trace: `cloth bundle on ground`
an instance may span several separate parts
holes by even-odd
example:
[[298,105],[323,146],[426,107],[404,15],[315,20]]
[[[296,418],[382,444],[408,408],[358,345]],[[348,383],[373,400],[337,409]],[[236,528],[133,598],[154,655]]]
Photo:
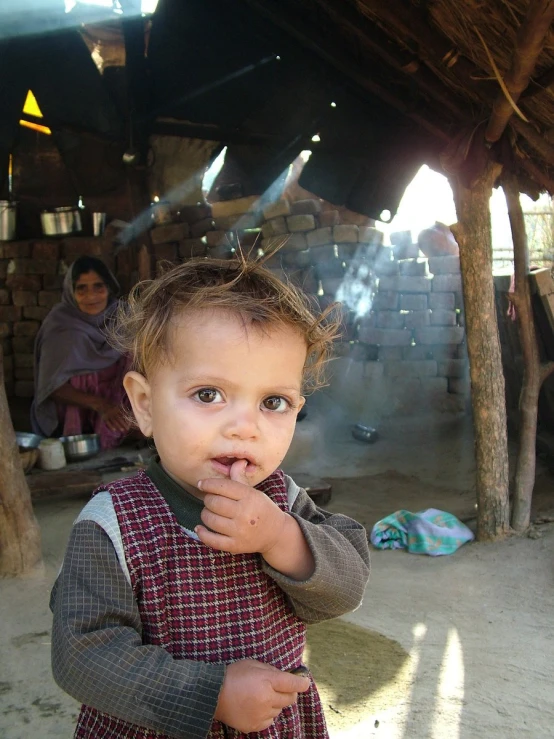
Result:
[[396,549],[403,548],[412,553],[423,554],[434,556],[451,554],[466,542],[473,540],[474,535],[470,529],[452,514],[433,508],[415,513],[405,510],[399,510],[377,522],[373,527],[370,537],[371,543],[378,549]]

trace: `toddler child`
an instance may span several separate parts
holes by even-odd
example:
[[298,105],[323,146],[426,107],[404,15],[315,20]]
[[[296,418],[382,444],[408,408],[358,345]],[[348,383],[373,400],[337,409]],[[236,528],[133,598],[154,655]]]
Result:
[[335,617],[359,607],[369,575],[368,543],[364,528],[348,517],[323,511],[279,467],[290,445],[306,388],[317,387],[337,328],[333,323],[313,313],[305,296],[256,263],[199,259],[184,263],[133,290],[113,330],[114,341],[133,363],[123,382],[140,430],[154,441],[158,455],[144,472],[104,485],[86,505],[73,526],[64,562],[52,593],[53,624],[52,663],[57,684],[83,704],[74,736],[101,739],[285,737],[289,739],[323,739],[328,736],[319,696],[311,677],[293,673],[302,665],[306,625]]

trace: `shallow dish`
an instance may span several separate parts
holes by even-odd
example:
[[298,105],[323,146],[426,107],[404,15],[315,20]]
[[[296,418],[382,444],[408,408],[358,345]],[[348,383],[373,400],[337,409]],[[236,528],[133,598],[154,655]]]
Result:
[[77,435],[59,437],[63,445],[66,458],[68,462],[82,461],[96,456],[100,450],[100,438],[98,434],[83,434]]
[[360,424],[356,424],[352,429],[352,435],[356,440],[361,441],[367,443],[374,443],[378,438],[378,433],[376,429],[372,427],[367,426]]
[[40,442],[45,438],[40,435],[28,432],[16,432],[16,438],[18,447],[28,449],[37,449]]

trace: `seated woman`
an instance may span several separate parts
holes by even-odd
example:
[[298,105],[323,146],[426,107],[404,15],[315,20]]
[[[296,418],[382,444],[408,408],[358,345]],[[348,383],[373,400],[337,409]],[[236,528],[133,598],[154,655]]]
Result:
[[127,369],[127,359],[108,344],[103,330],[116,309],[119,286],[113,274],[101,260],[93,257],[80,257],[72,264],[65,277],[61,303],[54,306],[43,322],[35,341],[35,394],[31,410],[31,421],[34,432],[45,436],[99,433],[102,448],[112,448],[118,445],[131,429],[125,410],[126,395],[121,382]]

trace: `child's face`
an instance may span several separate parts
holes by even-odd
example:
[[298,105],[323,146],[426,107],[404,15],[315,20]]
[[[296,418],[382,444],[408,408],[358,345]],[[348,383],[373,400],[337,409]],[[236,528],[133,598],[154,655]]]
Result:
[[260,329],[244,326],[239,317],[219,310],[210,310],[185,314],[175,319],[170,356],[170,361],[155,368],[147,380],[137,373],[128,373],[124,383],[143,434],[153,437],[163,466],[168,473],[190,492],[202,498],[197,486],[198,480],[229,476],[231,465],[238,459],[248,460],[243,481],[254,487],[278,468],[291,443],[297,414],[304,403],[301,393],[302,372],[308,351],[304,340],[293,328],[277,326]]

